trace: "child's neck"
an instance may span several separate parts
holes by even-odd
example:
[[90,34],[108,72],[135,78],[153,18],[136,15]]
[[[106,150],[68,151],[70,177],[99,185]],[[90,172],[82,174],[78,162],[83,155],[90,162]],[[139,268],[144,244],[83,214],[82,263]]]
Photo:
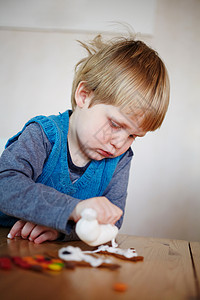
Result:
[[81,149],[77,139],[76,136],[73,125],[73,113],[70,117],[69,121],[68,140],[68,146],[72,161],[76,166],[81,167],[85,166],[90,160],[88,158]]
[[82,152],[78,151],[77,152],[77,147],[74,147],[73,143],[70,142],[70,139],[68,135],[68,146],[71,157],[72,162],[78,167],[84,167],[89,161],[88,157],[87,159],[86,157]]

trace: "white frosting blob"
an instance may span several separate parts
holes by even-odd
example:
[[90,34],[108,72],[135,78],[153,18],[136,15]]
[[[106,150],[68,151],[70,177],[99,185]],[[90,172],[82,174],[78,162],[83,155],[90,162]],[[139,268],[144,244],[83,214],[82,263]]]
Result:
[[118,245],[115,240],[115,238],[113,238],[111,242],[112,243],[112,247],[116,248],[117,246],[118,248]]
[[138,255],[135,250],[136,249],[127,248],[129,249],[123,249],[114,247],[110,247],[107,245],[102,245],[98,247],[98,249],[93,251],[93,253],[97,253],[103,251],[105,251],[109,253],[118,254],[123,256],[127,258],[130,258],[138,256]]
[[83,261],[88,263],[93,267],[97,267],[101,265],[103,263],[111,263],[111,260],[107,259],[97,258],[93,256],[85,254],[79,247],[68,246],[68,247],[61,248],[58,253],[59,257],[63,260],[68,261],[75,261],[79,262]]
[[81,215],[81,219],[77,222],[75,230],[80,239],[90,246],[96,246],[107,243],[115,238],[118,232],[118,228],[116,226],[109,224],[99,224],[97,220],[97,214],[95,210],[90,208],[87,208],[82,211]]

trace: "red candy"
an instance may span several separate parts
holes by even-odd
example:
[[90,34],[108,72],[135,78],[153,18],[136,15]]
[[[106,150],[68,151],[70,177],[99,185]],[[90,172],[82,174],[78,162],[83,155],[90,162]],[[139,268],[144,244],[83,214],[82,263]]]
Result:
[[20,267],[24,269],[30,269],[31,267],[31,265],[20,257],[12,257],[13,262]]
[[0,257],[0,269],[9,270],[12,268],[11,262],[10,258],[6,257]]

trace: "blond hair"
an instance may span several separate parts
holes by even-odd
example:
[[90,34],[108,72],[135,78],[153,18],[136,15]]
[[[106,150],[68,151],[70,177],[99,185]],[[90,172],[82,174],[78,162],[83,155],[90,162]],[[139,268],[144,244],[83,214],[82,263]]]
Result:
[[142,125],[143,129],[147,131],[153,131],[161,126],[167,110],[169,102],[169,81],[167,71],[164,64],[155,51],[149,47],[143,42],[139,40],[135,40],[134,37],[114,39],[107,42],[103,42],[99,34],[93,41],[87,44],[80,42],[83,47],[88,51],[88,56],[79,61],[75,69],[75,74],[72,89],[72,96],[71,100],[73,111],[76,107],[75,92],[79,83],[84,80],[86,89],[93,92],[94,96],[90,106],[100,103],[122,107],[128,113],[133,113],[140,112],[145,116]]

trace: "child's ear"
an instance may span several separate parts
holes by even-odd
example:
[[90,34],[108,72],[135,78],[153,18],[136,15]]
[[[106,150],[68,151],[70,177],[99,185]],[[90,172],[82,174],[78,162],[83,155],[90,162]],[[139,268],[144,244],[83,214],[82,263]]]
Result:
[[89,100],[89,96],[91,95],[91,91],[90,93],[85,86],[86,82],[82,81],[78,84],[75,94],[75,98],[77,106],[81,108],[83,107],[87,100]]

